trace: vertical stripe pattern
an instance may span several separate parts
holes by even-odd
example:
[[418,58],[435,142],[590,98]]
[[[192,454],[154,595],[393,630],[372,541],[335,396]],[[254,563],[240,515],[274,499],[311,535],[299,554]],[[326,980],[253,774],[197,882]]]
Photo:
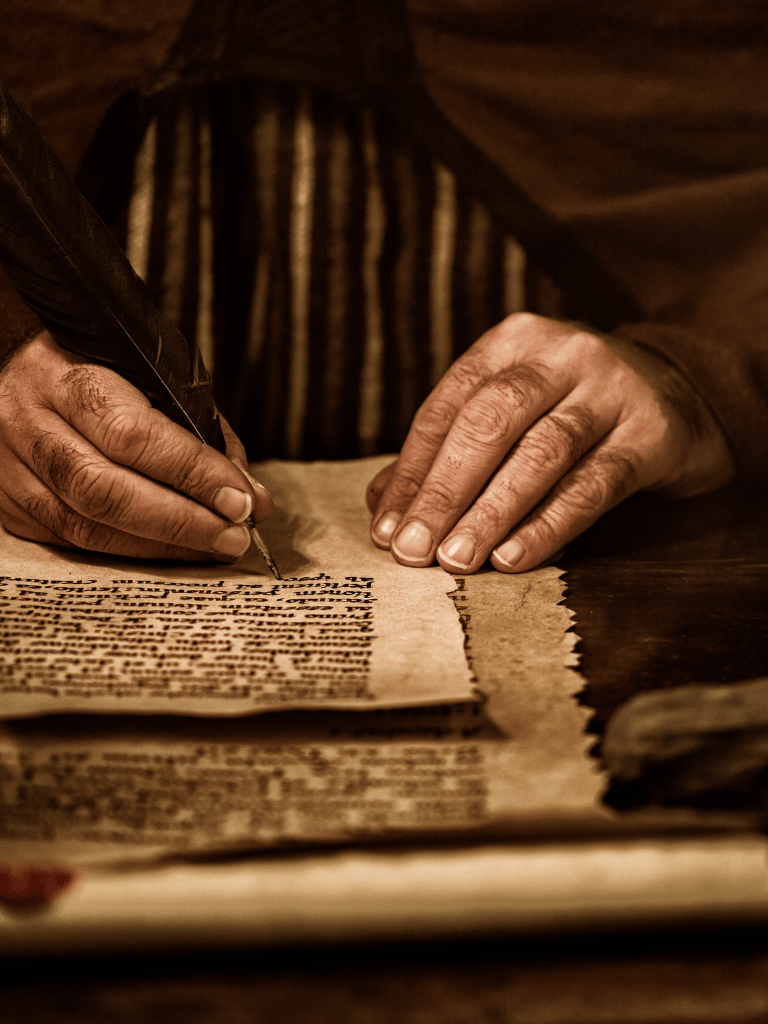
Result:
[[126,254],[136,274],[144,280],[147,278],[150,238],[154,200],[154,180],[157,143],[157,118],[153,118],[149,124],[134,163],[133,188],[128,207],[127,223]]
[[196,184],[192,165],[193,151],[193,130],[189,100],[182,98],[174,128],[174,138],[168,202],[166,209],[165,258],[163,265],[161,282],[162,294],[161,303],[164,312],[175,322],[180,322],[189,251],[190,236],[197,225],[191,224],[192,196]]
[[198,192],[198,222],[199,242],[198,293],[196,331],[193,338],[206,366],[211,374],[214,370],[213,281],[213,246],[214,242],[211,173],[211,136],[209,118],[203,117],[199,125],[198,138],[200,161]]
[[452,360],[453,341],[452,308],[453,292],[452,288],[453,268],[456,240],[456,183],[454,175],[439,163],[434,166],[435,180],[435,200],[432,212],[432,244],[429,298],[431,327],[430,337],[431,349],[431,385],[435,386],[448,368]]
[[365,233],[362,270],[365,307],[365,338],[358,415],[358,435],[362,455],[375,453],[381,425],[382,364],[384,349],[381,285],[379,272],[386,227],[386,214],[379,172],[379,155],[375,135],[371,110],[363,112],[363,148],[365,167]]
[[336,458],[398,449],[416,410],[454,358],[507,313],[526,308],[557,315],[558,293],[530,264],[517,241],[501,232],[484,206],[461,189],[452,173],[407,139],[379,111],[353,107],[307,88],[253,81],[211,85],[164,101],[137,154],[128,217],[127,252],[160,304],[216,369],[217,401],[243,439],[251,457]]
[[307,403],[310,299],[311,275],[313,205],[315,177],[315,139],[308,90],[302,89],[299,96],[295,125],[290,228],[290,266],[292,287],[291,318],[291,349],[288,393],[286,397],[287,422],[286,439],[286,454],[291,458],[298,458],[301,451]]

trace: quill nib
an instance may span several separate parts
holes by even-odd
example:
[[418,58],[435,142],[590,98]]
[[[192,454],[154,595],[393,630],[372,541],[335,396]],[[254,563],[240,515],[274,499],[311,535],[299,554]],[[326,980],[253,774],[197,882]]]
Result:
[[258,548],[265,560],[271,572],[278,581],[282,581],[282,577],[273,558],[253,521],[249,519],[247,524],[249,528],[252,539]]

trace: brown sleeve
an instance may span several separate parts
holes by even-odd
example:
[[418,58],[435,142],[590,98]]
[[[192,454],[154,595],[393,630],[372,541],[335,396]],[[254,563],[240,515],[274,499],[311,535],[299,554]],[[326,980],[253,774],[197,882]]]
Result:
[[2,0],[2,29],[0,33],[0,78],[15,98],[32,114],[66,168],[74,175],[90,141],[110,105],[161,66],[188,13],[193,0],[111,0],[102,3],[73,0]]
[[[3,0],[3,28],[0,34],[0,77],[14,96],[30,111],[70,173],[74,174],[95,130],[112,102],[160,66],[191,5],[191,0],[168,0],[160,5],[150,0],[113,0],[108,4],[84,4],[75,0],[43,0],[32,7],[27,0]],[[42,329],[41,321],[23,303],[0,266],[0,364],[23,343]]]
[[638,301],[648,322],[619,327],[618,334],[660,354],[679,369],[704,398],[724,429],[742,475],[768,479],[768,132],[764,129],[768,102],[768,8],[743,0],[662,5],[633,3],[593,0],[565,7],[557,0],[488,2],[484,0],[406,0],[419,63],[432,96],[449,119],[531,197],[565,224]]
[[729,444],[739,476],[756,481],[768,481],[768,342],[765,325],[751,337],[718,337],[715,332],[700,331],[680,326],[647,322],[640,324],[622,325],[615,334],[661,356],[673,364],[702,398],[718,422]]

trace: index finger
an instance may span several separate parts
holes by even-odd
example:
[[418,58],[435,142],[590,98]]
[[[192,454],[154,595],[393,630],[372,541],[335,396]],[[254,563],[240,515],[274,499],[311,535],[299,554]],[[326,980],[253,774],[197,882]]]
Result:
[[460,413],[482,386],[495,378],[501,380],[516,371],[520,378],[538,371],[544,349],[551,355],[552,369],[560,379],[566,371],[560,353],[564,342],[573,332],[573,328],[529,313],[518,313],[510,316],[485,333],[448,371],[418,411],[393,474],[379,500],[371,529],[372,540],[379,547],[387,548],[406,510],[419,493]]
[[372,483],[368,496],[369,508],[375,496],[376,508],[371,527],[371,538],[378,547],[387,548],[405,510],[419,491],[459,412],[483,379],[483,370],[476,354],[470,351],[453,364],[416,413],[397,462],[386,470],[386,484],[380,489],[377,485],[378,477]]
[[566,380],[549,381],[536,366],[523,365],[494,376],[477,391],[458,414],[421,487],[403,514],[402,521],[392,536],[391,549],[397,560],[407,565],[420,566],[431,564],[437,547],[480,493],[526,429],[557,403],[567,388]]

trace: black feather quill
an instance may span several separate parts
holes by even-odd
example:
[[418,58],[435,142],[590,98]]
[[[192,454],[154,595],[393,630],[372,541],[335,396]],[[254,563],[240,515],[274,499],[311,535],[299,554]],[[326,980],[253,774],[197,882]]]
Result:
[[[197,350],[192,351],[179,329],[155,307],[144,283],[139,279],[111,233],[79,191],[32,119],[0,83],[0,261],[23,300],[33,309],[63,348],[92,362],[110,367],[137,387],[157,409],[222,453],[226,447],[213,397],[212,381]],[[252,536],[277,580],[282,578],[252,519],[247,520]]]
[[34,310],[62,347],[88,360],[112,368],[144,393],[154,406],[219,451],[226,449],[214,403],[211,379],[198,352],[192,350],[178,328],[154,306],[145,284],[139,279],[105,224],[88,204],[40,132],[35,122],[0,83],[0,261],[21,297]]

